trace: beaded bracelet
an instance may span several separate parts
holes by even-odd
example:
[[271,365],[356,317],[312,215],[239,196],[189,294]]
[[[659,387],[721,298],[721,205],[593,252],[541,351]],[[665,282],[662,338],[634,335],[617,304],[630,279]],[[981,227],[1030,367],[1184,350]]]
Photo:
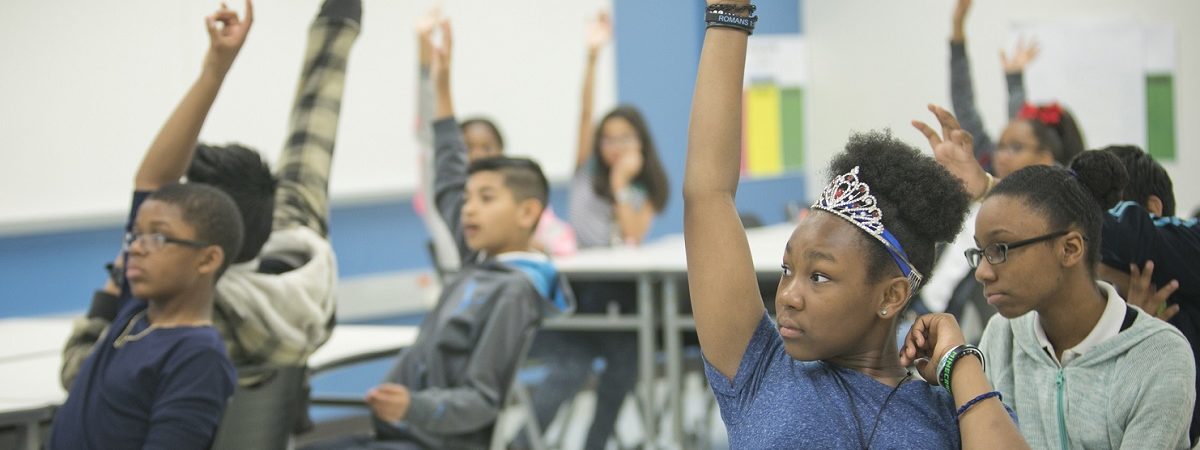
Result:
[[752,16],[756,11],[756,5],[752,4],[711,4],[706,9],[707,12],[711,12],[731,14],[736,13],[745,13]]
[[986,361],[984,355],[976,346],[967,344],[962,344],[950,350],[943,355],[937,367],[937,374],[940,385],[951,392],[951,376],[954,364],[960,357],[966,354],[974,355],[979,358],[980,362],[986,367]]
[[973,406],[978,403],[989,398],[995,397],[1002,401],[1002,397],[999,391],[991,391],[980,395],[969,401],[957,410],[956,415],[956,419],[959,418]]

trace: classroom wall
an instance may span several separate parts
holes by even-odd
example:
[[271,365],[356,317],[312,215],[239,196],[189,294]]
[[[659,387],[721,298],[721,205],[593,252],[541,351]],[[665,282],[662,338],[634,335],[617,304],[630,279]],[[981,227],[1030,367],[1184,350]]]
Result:
[[[103,0],[6,0],[0,3],[0,58],[8,62],[0,73],[0,136],[5,137],[0,152],[0,234],[51,231],[71,226],[87,227],[121,220],[135,167],[160,126],[198,74],[208,42],[202,17],[216,9],[219,1]],[[584,26],[599,9],[611,6],[610,0],[541,1],[515,8],[508,2],[445,0],[440,2],[456,27],[453,82],[459,116],[485,113],[500,120],[511,153],[536,156],[552,179],[566,180],[573,162],[584,55]],[[331,191],[335,199],[353,200],[403,197],[415,187],[414,111],[416,45],[414,24],[435,0],[366,1],[362,31],[350,57]],[[254,27],[216,102],[200,138],[215,142],[240,141],[260,150],[273,161],[284,141],[308,25],[317,12],[321,0],[258,0]],[[597,70],[596,109],[610,109],[615,99],[613,51],[602,55]],[[231,7],[242,8],[243,0],[228,0]]]
[[[922,136],[909,125],[910,119],[934,120],[924,108],[928,102],[949,106],[948,43],[954,0],[918,0],[902,2],[849,1],[805,1],[803,16],[809,44],[809,118],[811,167],[817,167],[842,148],[850,131],[889,127],[905,141],[927,148]],[[1177,37],[1175,88],[1178,161],[1164,163],[1174,180],[1179,212],[1186,215],[1200,205],[1200,180],[1193,175],[1200,171],[1200,128],[1193,126],[1200,118],[1200,2],[1189,0],[1069,0],[1053,1],[976,1],[967,23],[968,51],[972,58],[977,103],[989,130],[997,136],[1004,123],[1006,93],[997,51],[1009,41],[1010,24],[1018,22],[1092,21],[1132,20],[1148,25],[1173,24]],[[1055,96],[1031,84],[1027,87],[1032,96],[1042,98]],[[1087,144],[1093,148],[1113,143],[1090,139]],[[819,177],[809,178],[809,189],[819,188]],[[1089,133],[1087,121],[1083,121],[1084,132]],[[1104,130],[1093,130],[1091,135],[1100,135]],[[760,8],[760,15],[771,13]],[[1086,71],[1074,76],[1087,77]]]
[[[703,4],[688,2],[659,2],[648,4],[634,0],[613,1],[616,34],[613,48],[606,52],[617,72],[612,85],[619,85],[619,102],[638,105],[647,117],[671,180],[672,192],[669,205],[650,232],[649,238],[682,232],[682,202],[681,191],[690,100],[703,32]],[[73,314],[87,307],[92,290],[103,281],[102,263],[113,256],[119,247],[121,212],[89,222],[78,222],[73,214],[41,222],[37,228],[0,230],[0,283],[6,290],[0,298],[0,317],[47,314]],[[340,273],[344,282],[399,271],[426,270],[431,266],[425,246],[428,237],[413,210],[409,194],[384,192],[357,198],[335,195],[331,217],[331,239],[337,250]],[[805,198],[803,173],[744,182],[739,192],[738,209],[756,214],[768,225],[784,220],[784,203]],[[760,23],[760,34],[799,32],[801,4],[796,0],[763,0],[780,5],[781,14]],[[551,203],[563,218],[567,213],[567,185],[561,181],[552,186]],[[114,182],[117,198],[126,205],[129,197],[126,182]],[[459,69],[454,82],[468,84],[473,72]],[[338,165],[349,146],[339,137]],[[367,31],[371,23],[375,4],[367,1]],[[359,53],[355,53],[350,71],[361,70]],[[613,102],[598,105],[597,115],[605,112]],[[579,75],[581,65],[562,69]],[[397,292],[393,301],[401,302],[408,293]],[[575,117],[577,105],[561,115]],[[463,93],[455,100],[468,102]]]

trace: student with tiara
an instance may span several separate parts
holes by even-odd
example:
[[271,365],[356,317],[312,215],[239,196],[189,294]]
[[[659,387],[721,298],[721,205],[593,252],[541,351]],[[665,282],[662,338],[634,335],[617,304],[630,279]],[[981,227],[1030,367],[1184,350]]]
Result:
[[954,340],[953,332],[930,334],[922,343],[923,353],[944,352],[946,363],[917,365],[926,376],[953,390],[915,381],[901,359],[896,334],[900,317],[933,264],[935,242],[953,237],[960,227],[969,201],[959,182],[934,160],[885,133],[855,134],[828,168],[832,179],[786,243],[780,242],[783,270],[776,299],[777,320],[770,319],[763,305],[747,240],[734,203],[740,168],[742,88],[748,35],[753,31],[755,8],[746,1],[711,2],[707,7],[705,39],[693,98],[684,186],[686,251],[691,299],[707,375],[734,448],[992,448],[1024,445],[1013,421],[984,377],[982,353],[971,345],[940,346]]

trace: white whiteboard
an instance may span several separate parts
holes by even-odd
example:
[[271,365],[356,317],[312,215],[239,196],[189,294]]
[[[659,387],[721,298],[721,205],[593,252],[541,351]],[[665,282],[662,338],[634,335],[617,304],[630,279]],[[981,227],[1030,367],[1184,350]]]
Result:
[[[57,227],[80,218],[117,217],[126,208],[134,170],[158,129],[195,78],[208,43],[202,17],[215,9],[218,1],[104,0],[5,0],[0,3],[0,60],[7,61],[0,73],[0,157],[0,228]],[[573,163],[582,72],[585,59],[584,32],[587,21],[611,0],[534,1],[517,8],[506,2],[457,0],[441,2],[455,27],[454,86],[458,116],[484,114],[499,120],[509,153],[538,158],[551,178],[565,179]],[[416,74],[415,20],[433,4],[432,0],[365,1],[363,30],[351,54],[331,188],[335,199],[400,194],[416,187],[414,135]],[[320,5],[319,0],[261,0],[256,3],[256,23],[215,104],[200,139],[220,143],[237,140],[260,150],[273,162],[283,144],[308,26]],[[616,94],[612,46],[598,61],[596,110],[612,108]]]

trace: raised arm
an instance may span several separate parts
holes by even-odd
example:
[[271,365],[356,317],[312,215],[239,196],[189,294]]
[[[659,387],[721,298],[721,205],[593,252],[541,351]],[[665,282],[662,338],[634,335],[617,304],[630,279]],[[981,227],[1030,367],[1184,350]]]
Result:
[[579,170],[587,161],[592,151],[592,138],[594,133],[592,123],[592,115],[594,95],[595,67],[600,50],[611,40],[612,30],[611,20],[607,12],[601,11],[589,26],[587,34],[587,55],[582,92],[578,142],[575,169]]
[[[691,300],[703,354],[710,364],[728,378],[733,378],[751,337],[763,315],[763,307],[747,239],[736,209],[735,198],[740,168],[742,91],[748,34],[737,30],[715,27],[706,31],[694,93],[689,128],[684,187],[684,228]],[[749,0],[733,2],[743,4]]]
[[913,120],[911,124],[926,137],[933,151],[936,160],[953,175],[963,182],[965,189],[972,199],[978,201],[994,186],[995,179],[983,169],[979,162],[974,159],[972,148],[974,144],[972,135],[963,128],[954,116],[943,108],[931,104],[927,107],[937,118],[942,130],[941,136],[930,126],[921,121]]
[[436,94],[435,118],[433,128],[435,153],[434,158],[434,197],[437,210],[454,236],[460,258],[465,258],[471,254],[465,243],[465,239],[461,225],[461,211],[464,200],[468,166],[466,146],[459,125],[454,116],[450,79],[452,44],[451,28],[448,20],[443,20],[440,25],[443,39],[443,46],[434,48],[432,66],[433,82]]
[[191,162],[200,131],[222,84],[244,42],[254,19],[252,0],[246,0],[245,15],[241,18],[223,4],[219,10],[205,19],[210,41],[210,46],[204,60],[202,72],[163,126],[147,151],[135,176],[135,189],[141,191],[153,191],[165,185],[177,182],[183,176]]
[[954,13],[952,27],[952,34],[950,42],[950,83],[952,104],[955,114],[965,130],[975,138],[975,156],[986,168],[990,167],[990,161],[995,145],[985,130],[983,121],[977,110],[974,97],[973,84],[970,72],[970,63],[965,48],[965,21],[973,0],[958,0]]
[[[440,10],[435,7],[417,22],[418,60],[418,77],[416,113],[417,117],[417,125],[416,132],[418,143],[418,148],[424,158],[430,158],[433,146],[432,123],[435,117],[436,103],[436,93],[432,76],[432,65],[435,49],[432,41],[434,32],[441,20]],[[419,169],[423,171],[427,168],[423,166]]]
[[1023,74],[1025,67],[1035,59],[1041,50],[1037,40],[1020,38],[1011,58],[1003,49],[1000,53],[1001,61],[1005,71],[1006,82],[1008,90],[1008,116],[1010,120],[1016,117],[1026,101],[1027,97],[1023,80]]

